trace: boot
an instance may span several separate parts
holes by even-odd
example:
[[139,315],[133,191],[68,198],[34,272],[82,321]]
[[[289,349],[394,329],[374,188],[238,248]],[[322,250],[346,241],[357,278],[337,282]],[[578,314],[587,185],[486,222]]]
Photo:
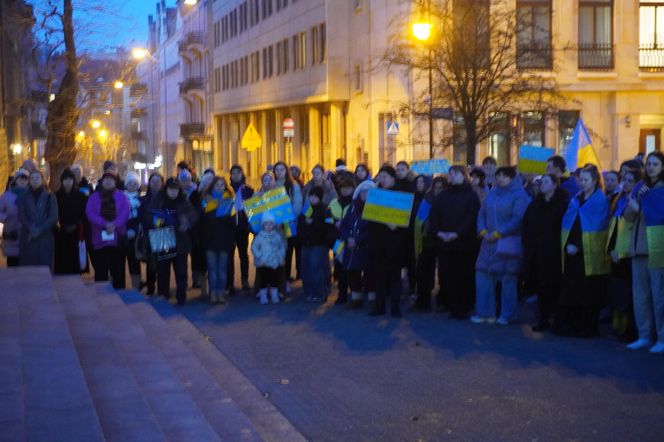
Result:
[[271,300],[273,304],[277,304],[281,301],[280,300],[277,288],[270,288],[270,292]]
[[353,291],[352,293],[351,291],[351,302],[348,307],[352,309],[361,309],[363,305],[362,297],[362,293]]
[[204,297],[208,295],[208,283],[207,278],[205,278],[203,274],[199,274],[201,275],[200,280],[200,284],[199,284],[201,291],[201,296]]
[[266,287],[262,289],[260,289],[258,294],[259,298],[259,302],[261,305],[265,305],[268,304],[267,291]]
[[142,283],[141,280],[141,275],[139,274],[131,274],[131,285],[132,289],[139,290],[140,292]]
[[226,299],[222,291],[218,291],[216,294],[216,299],[218,304],[224,304],[226,303]]

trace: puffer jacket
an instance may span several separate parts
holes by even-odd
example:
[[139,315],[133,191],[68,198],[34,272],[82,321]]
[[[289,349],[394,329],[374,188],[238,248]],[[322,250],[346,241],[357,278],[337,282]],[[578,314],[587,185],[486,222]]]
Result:
[[17,257],[19,254],[19,241],[18,237],[21,227],[18,217],[18,204],[19,194],[12,190],[8,190],[0,196],[0,221],[3,225],[3,229],[2,248],[3,252],[6,257]]
[[[487,196],[478,216],[477,227],[478,234],[497,232],[501,238],[516,236],[521,242],[521,231],[522,221],[530,200],[522,185],[522,180],[517,175],[508,186],[504,188],[499,186],[494,187]],[[517,274],[521,269],[523,257],[507,257],[496,254],[498,241],[490,242],[482,239],[479,255],[476,264],[476,270],[502,274]]]
[[278,268],[285,261],[286,247],[286,242],[282,235],[277,231],[267,232],[261,229],[260,232],[255,236],[251,246],[251,250],[254,257],[254,263],[256,267],[266,267],[274,269]]

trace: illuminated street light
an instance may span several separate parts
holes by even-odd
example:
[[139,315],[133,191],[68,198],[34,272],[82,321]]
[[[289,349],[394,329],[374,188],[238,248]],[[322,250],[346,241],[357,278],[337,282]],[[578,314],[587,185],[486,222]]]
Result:
[[432,24],[427,22],[417,22],[412,25],[412,33],[415,38],[421,41],[426,41],[430,38],[432,29]]
[[13,143],[15,144],[11,144],[10,147],[11,150],[14,155],[20,155],[22,151],[23,146],[19,143]]
[[77,139],[80,141],[81,140],[86,136],[85,131],[81,130],[82,131],[79,131],[77,135]]
[[114,88],[119,90],[123,88],[124,87],[124,83],[121,81],[115,81],[114,84]]
[[99,120],[93,119],[92,118],[89,123],[92,128],[97,129],[100,127],[101,127],[101,123]]
[[196,5],[198,0],[184,0],[184,4],[187,5],[193,6]]
[[106,115],[110,115],[111,113],[111,111],[109,110],[105,110],[104,113]]
[[107,139],[108,135],[108,131],[106,129],[102,129],[101,131],[100,129],[98,136],[100,141],[103,142]]
[[132,57],[137,60],[142,60],[149,56],[150,56],[150,52],[146,49],[144,48],[140,48],[136,47],[138,48],[133,48],[131,51]]

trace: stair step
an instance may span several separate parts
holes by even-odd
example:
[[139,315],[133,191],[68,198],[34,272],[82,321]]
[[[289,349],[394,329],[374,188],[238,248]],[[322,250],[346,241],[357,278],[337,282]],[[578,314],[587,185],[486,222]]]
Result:
[[154,416],[122,354],[115,344],[114,339],[103,319],[96,302],[94,290],[85,286],[79,276],[64,276],[53,279],[59,298],[65,312],[79,357],[106,439],[110,441],[160,441],[165,439]]
[[222,389],[227,392],[242,411],[249,419],[264,440],[293,442],[306,440],[303,436],[277,408],[274,404],[264,397],[249,379],[211,342],[172,305],[165,300],[158,298],[149,301],[175,334],[208,370],[211,376]]
[[104,441],[102,431],[62,308],[57,299],[49,270],[45,267],[23,267],[2,270],[2,293],[15,293],[20,322],[20,351],[22,355],[22,380],[25,421],[25,439],[44,441],[56,440],[79,441]]
[[164,356],[168,361],[181,382],[185,387],[222,440],[261,440],[260,436],[249,419],[244,414],[210,374],[210,370],[216,371],[217,367],[206,368],[196,357],[186,345],[173,335],[173,331],[160,315],[148,304],[140,293],[132,291],[119,292],[121,299],[125,302],[135,318],[142,326],[151,342]]
[[173,441],[215,441],[219,438],[169,365],[167,361],[153,346],[142,327],[137,323],[127,307],[108,284],[95,284],[95,300],[100,309],[102,317],[132,372],[167,439]]

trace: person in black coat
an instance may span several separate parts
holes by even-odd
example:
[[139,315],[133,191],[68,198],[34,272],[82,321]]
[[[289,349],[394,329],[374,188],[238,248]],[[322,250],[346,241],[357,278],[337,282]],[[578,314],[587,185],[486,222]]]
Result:
[[331,226],[326,223],[326,207],[323,203],[323,187],[315,186],[310,191],[308,197],[311,209],[300,215],[298,219],[298,233],[301,242],[302,260],[302,276],[304,293],[308,302],[325,302],[327,298],[327,287],[326,279],[329,272],[329,263],[328,254],[329,246],[328,241]]
[[254,189],[246,184],[246,179],[242,167],[236,164],[231,167],[230,174],[230,184],[236,196],[237,201],[235,218],[236,224],[234,243],[229,256],[228,263],[228,275],[227,288],[232,289],[234,285],[235,275],[235,249],[237,249],[240,262],[241,282],[243,291],[251,288],[249,282],[249,260],[248,256],[249,236],[250,231],[247,216],[243,209],[242,202],[250,198],[254,195]]
[[560,244],[561,240],[561,224],[562,218],[567,209],[569,198],[566,191],[559,187],[559,179],[554,174],[547,174],[542,176],[540,192],[528,207],[524,216],[522,227],[522,238],[524,246],[524,266],[523,270],[525,289],[529,292],[537,295],[539,311],[539,321],[533,328],[534,332],[548,330],[551,326],[550,321],[554,312],[560,287],[562,269],[561,265],[562,261]]
[[151,202],[149,210],[144,213],[144,223],[151,229],[156,229],[162,227],[172,227],[175,231],[175,250],[157,255],[157,284],[159,294],[168,299],[170,295],[170,277],[171,265],[174,269],[177,290],[176,297],[178,305],[184,305],[186,300],[187,278],[187,263],[188,255],[191,251],[191,229],[196,225],[197,213],[180,187],[178,181],[174,178],[170,178],[165,182],[165,187]]
[[211,303],[226,303],[224,292],[227,286],[226,281],[228,273],[228,260],[235,241],[235,217],[233,211],[235,203],[235,197],[232,188],[228,187],[224,178],[215,176],[202,196],[201,203],[198,208],[200,218],[199,227],[200,235],[204,240],[200,243],[205,252],[208,274],[208,283]]
[[[401,269],[404,261],[403,257],[407,244],[407,237],[408,229],[399,227],[393,224],[386,224],[369,222],[369,264],[372,268],[372,274],[375,279],[376,301],[368,315],[377,316],[385,314],[385,302],[389,295],[391,303],[391,316],[396,317],[401,317],[400,304],[400,298],[402,289],[401,280]],[[386,165],[381,168],[377,177],[380,187],[386,190],[394,190],[396,179],[396,171],[392,166]]]
[[86,196],[78,190],[74,173],[69,169],[65,169],[60,176],[61,187],[56,193],[58,208],[58,225],[55,236],[55,253],[54,274],[78,274],[82,272],[79,256],[79,241],[84,239],[83,225],[85,217]]
[[436,247],[438,252],[440,285],[440,289],[436,301],[439,308],[448,308],[452,318],[465,319],[472,310],[475,293],[475,263],[478,251],[478,241],[476,235],[476,225],[480,204],[478,195],[468,181],[466,170],[463,166],[452,166],[449,171],[449,186],[435,199],[431,210],[429,224],[429,235],[436,239]]
[[157,277],[157,260],[155,255],[151,253],[148,233],[151,226],[152,219],[149,213],[152,200],[161,192],[164,185],[164,179],[161,174],[154,172],[149,176],[147,190],[145,195],[140,198],[140,203],[139,214],[141,221],[142,238],[139,243],[146,265],[146,282],[140,286],[140,291],[147,287],[146,295],[154,295]]

